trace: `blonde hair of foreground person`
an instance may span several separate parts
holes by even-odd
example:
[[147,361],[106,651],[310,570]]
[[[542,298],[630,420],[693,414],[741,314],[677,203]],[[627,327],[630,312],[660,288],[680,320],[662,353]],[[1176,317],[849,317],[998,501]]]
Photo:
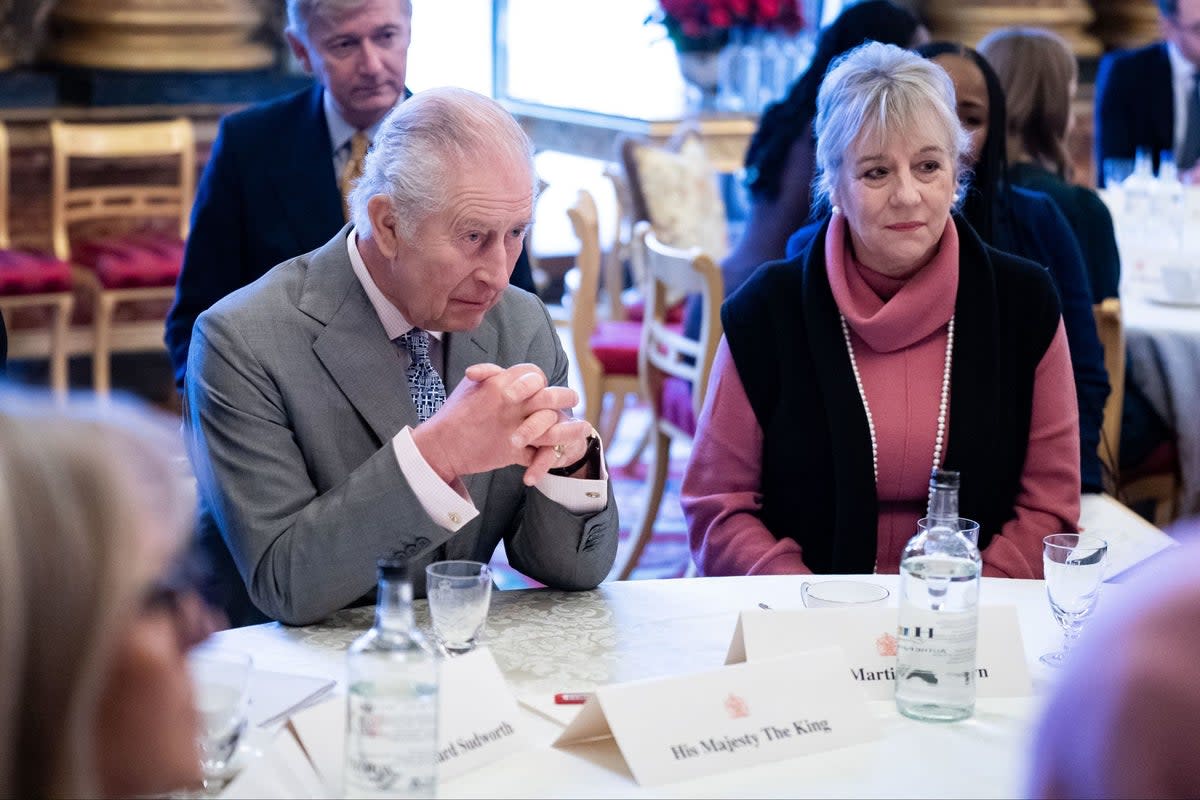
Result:
[[164,792],[199,783],[199,756],[195,745],[196,718],[184,654],[195,641],[180,631],[176,609],[157,606],[151,593],[182,549],[193,510],[177,478],[180,448],[177,430],[139,410],[117,402],[103,408],[85,401],[60,410],[48,396],[0,388],[0,796],[25,798],[118,796]]

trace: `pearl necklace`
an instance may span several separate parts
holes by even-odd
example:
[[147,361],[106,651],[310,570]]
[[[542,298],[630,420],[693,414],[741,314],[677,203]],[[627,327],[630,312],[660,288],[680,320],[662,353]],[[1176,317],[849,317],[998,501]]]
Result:
[[[947,340],[937,422],[937,430],[933,454],[933,468],[940,467],[945,433],[951,375],[955,320],[952,314],[947,327]],[[877,485],[878,479],[878,446],[875,426],[857,363],[848,325],[844,316],[839,314],[843,334],[855,382],[866,414],[872,449],[873,474]]]

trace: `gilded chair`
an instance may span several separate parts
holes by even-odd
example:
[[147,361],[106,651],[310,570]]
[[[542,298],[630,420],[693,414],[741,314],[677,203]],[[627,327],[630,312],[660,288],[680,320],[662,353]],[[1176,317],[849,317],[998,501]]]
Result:
[[[90,301],[94,390],[101,395],[110,392],[110,354],[164,349],[163,327],[181,265],[195,186],[195,137],[190,120],[180,118],[171,121],[118,124],[79,124],[51,121],[52,163],[52,235],[56,256],[71,261],[73,278]],[[167,159],[173,162],[169,183],[126,183],[128,171]],[[102,166],[113,182],[79,181],[76,168],[83,159]]]
[[[719,311],[723,298],[723,281],[719,267],[713,259],[696,246],[686,250],[662,244],[649,222],[641,221],[635,227],[632,245],[634,259],[644,277],[643,290],[647,302],[638,363],[641,392],[651,410],[652,462],[643,515],[634,531],[632,548],[619,573],[619,580],[627,579],[636,567],[651,536],[664,493],[670,460],[671,443],[676,440],[691,443],[702,406],[712,365],[722,333]],[[699,340],[690,339],[667,320],[672,297],[698,294],[701,303],[702,321]]]
[[[575,203],[566,211],[580,245],[574,270],[576,286],[572,294],[569,320],[574,359],[582,380],[584,396],[584,416],[606,442],[611,442],[628,394],[638,392],[637,360],[642,324],[625,320],[598,320],[597,308],[602,260],[597,209],[592,194],[580,189]],[[612,406],[606,418],[603,413],[604,397],[613,394]]]
[[1120,441],[1125,381],[1126,352],[1120,301],[1116,298],[1107,298],[1094,306],[1094,314],[1109,377],[1110,393],[1105,405],[1098,455],[1105,470],[1105,490],[1130,507],[1152,506],[1153,523],[1160,528],[1168,525],[1176,518],[1181,481],[1176,456],[1171,447],[1158,448],[1163,453],[1152,454],[1147,463],[1126,471],[1120,469]]
[[7,321],[10,359],[43,358],[48,359],[50,385],[59,398],[64,398],[68,387],[68,328],[74,304],[69,264],[49,253],[11,248],[9,225],[10,174],[9,163],[10,150],[7,126],[0,122],[0,308]]

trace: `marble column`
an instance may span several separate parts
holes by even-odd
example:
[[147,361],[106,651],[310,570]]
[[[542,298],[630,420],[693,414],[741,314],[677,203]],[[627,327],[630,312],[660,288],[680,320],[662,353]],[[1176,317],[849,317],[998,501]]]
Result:
[[73,66],[132,71],[190,71],[199,72],[252,70],[272,66],[276,57],[275,47],[260,36],[266,20],[262,0],[60,0],[53,12],[56,34],[49,47],[49,58],[58,63]]
[[930,25],[933,38],[962,42],[973,47],[988,33],[998,28],[1013,26],[1040,27],[1050,29],[1061,35],[1078,56],[1095,56],[1101,54],[1102,46],[1099,40],[1086,30],[1096,17],[1091,7],[1083,0],[924,0],[923,11]]

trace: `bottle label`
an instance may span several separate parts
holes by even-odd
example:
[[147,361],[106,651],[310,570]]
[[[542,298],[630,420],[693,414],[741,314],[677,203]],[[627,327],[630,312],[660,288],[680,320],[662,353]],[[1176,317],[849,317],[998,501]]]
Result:
[[348,718],[346,764],[346,790],[362,795],[431,796],[435,790],[437,705],[435,693],[422,693],[406,697],[385,693],[374,694],[362,687],[353,687],[348,694]]
[[955,672],[968,672],[976,669],[977,615],[976,610],[959,612],[935,611],[909,607],[904,609],[898,629],[898,664],[910,669]]

